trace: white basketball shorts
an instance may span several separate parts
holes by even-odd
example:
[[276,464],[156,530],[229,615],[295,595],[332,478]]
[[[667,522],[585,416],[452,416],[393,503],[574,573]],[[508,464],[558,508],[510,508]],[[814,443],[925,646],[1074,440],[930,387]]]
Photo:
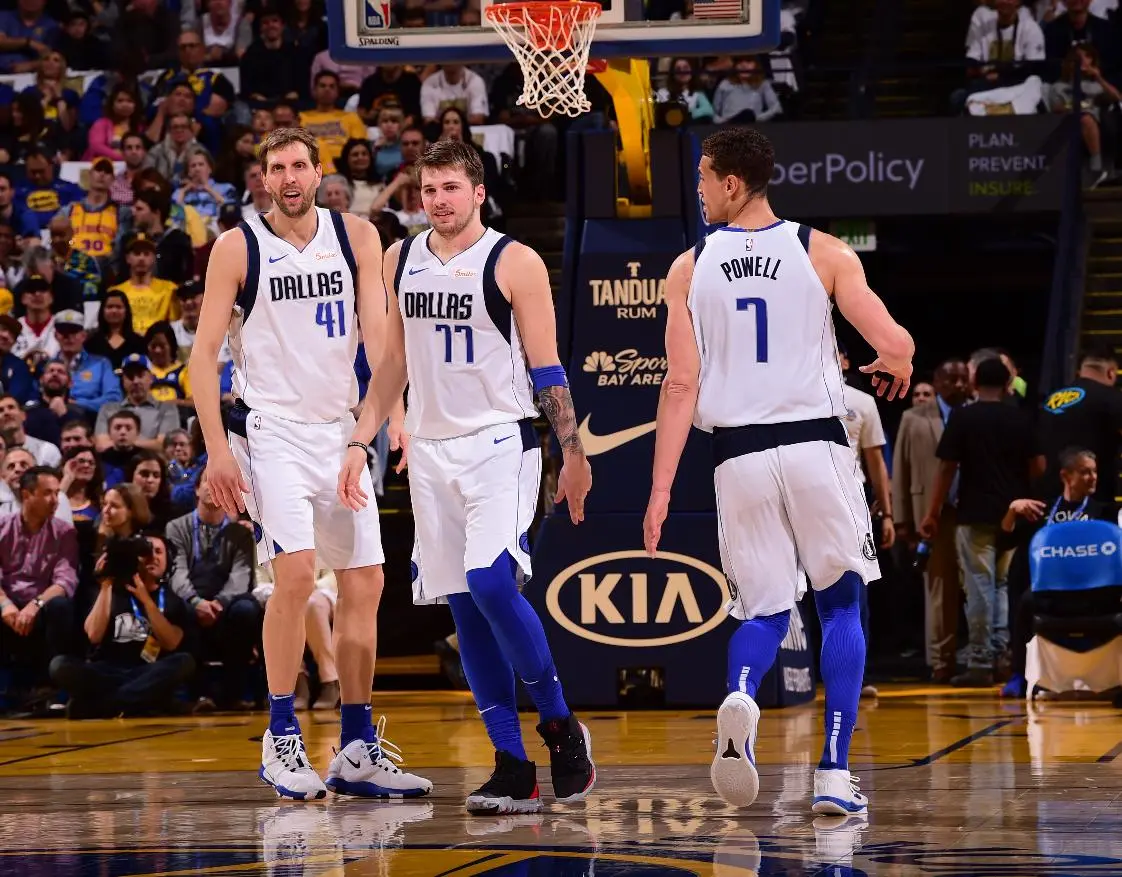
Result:
[[230,414],[229,435],[232,451],[251,489],[244,496],[246,508],[254,522],[259,563],[269,563],[277,554],[316,549],[319,565],[332,569],[350,569],[384,563],[378,512],[370,472],[363,470],[360,485],[369,498],[367,507],[355,513],[340,502],[336,493],[338,474],[356,422],[351,414],[331,423],[299,423],[236,405]]
[[[829,587],[848,571],[858,572],[866,584],[880,577],[868,508],[856,469],[858,460],[848,444],[840,420],[831,419],[749,427],[715,432],[714,447],[716,455],[715,484],[718,513],[720,555],[732,597],[726,609],[739,620],[791,610],[806,591],[807,579],[816,591]],[[829,439],[802,440],[825,434]]]
[[445,603],[449,594],[468,592],[466,571],[490,567],[504,550],[511,554],[527,579],[531,573],[528,534],[537,507],[542,471],[542,455],[532,424],[528,420],[483,428],[465,436],[441,440],[411,439],[408,468],[415,529],[413,560],[413,601],[418,604]]

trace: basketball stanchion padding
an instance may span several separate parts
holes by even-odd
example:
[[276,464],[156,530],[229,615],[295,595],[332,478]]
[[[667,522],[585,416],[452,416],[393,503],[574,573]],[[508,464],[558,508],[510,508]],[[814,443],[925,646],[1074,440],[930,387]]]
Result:
[[596,26],[602,11],[600,3],[581,0],[538,1],[532,2],[497,3],[484,8],[485,18],[501,36],[514,55],[524,73],[524,87],[517,103],[548,117],[556,114],[576,117],[590,110],[591,106],[584,90],[585,77],[589,67],[589,53]]

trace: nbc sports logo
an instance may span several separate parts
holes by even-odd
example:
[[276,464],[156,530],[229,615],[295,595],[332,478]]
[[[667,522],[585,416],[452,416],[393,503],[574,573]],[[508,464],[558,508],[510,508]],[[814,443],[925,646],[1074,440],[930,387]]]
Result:
[[586,356],[582,369],[584,372],[593,373],[614,372],[616,369],[615,358],[609,353],[602,351],[595,351]]

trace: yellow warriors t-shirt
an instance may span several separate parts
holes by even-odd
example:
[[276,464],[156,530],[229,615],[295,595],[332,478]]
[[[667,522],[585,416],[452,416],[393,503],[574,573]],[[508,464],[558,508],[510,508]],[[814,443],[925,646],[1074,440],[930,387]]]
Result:
[[133,330],[143,336],[146,331],[155,323],[161,320],[173,320],[179,317],[179,303],[175,295],[176,285],[170,281],[154,277],[148,286],[138,286],[128,281],[110,288],[124,292],[129,301],[133,312]]

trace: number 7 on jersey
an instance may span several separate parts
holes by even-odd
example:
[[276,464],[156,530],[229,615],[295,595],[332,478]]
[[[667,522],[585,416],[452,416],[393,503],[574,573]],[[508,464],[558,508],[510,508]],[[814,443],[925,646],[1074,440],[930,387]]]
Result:
[[755,297],[736,299],[736,311],[754,310],[756,326],[756,362],[765,364],[768,360],[768,339],[767,306],[765,299]]

